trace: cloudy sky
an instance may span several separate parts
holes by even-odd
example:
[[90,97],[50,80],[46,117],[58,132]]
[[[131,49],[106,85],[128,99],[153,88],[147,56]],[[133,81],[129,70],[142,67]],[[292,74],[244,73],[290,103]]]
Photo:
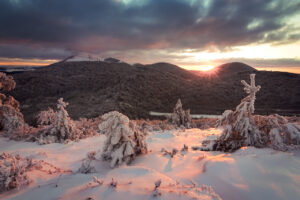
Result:
[[300,72],[300,0],[0,0],[0,65],[43,65],[57,61],[71,55],[90,55],[101,58],[112,56],[130,63],[152,63],[161,61],[170,62],[188,69],[202,69],[227,62],[240,61],[262,69]]

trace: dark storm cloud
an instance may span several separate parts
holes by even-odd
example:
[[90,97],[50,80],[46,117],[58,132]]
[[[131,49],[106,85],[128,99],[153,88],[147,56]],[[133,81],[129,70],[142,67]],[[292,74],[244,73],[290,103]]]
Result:
[[69,51],[62,48],[46,47],[44,47],[40,45],[32,45],[12,44],[0,44],[0,59],[1,61],[1,57],[8,58],[26,58],[53,59],[60,59],[65,58],[71,54],[75,54],[75,52]]
[[[24,47],[33,49],[38,46],[42,49],[47,58],[47,48],[49,48],[49,57],[60,57],[72,52],[84,52],[101,53],[111,50],[139,49],[186,48],[204,49],[212,45],[218,48],[222,49],[237,45],[243,45],[255,42],[290,42],[299,40],[299,34],[290,31],[286,22],[288,17],[293,16],[300,8],[300,1],[268,0],[203,0],[133,0],[124,2],[120,0],[1,0],[0,5],[0,45],[15,45],[12,48],[22,56],[22,51]],[[24,51],[23,57],[34,57],[34,51],[30,53]],[[5,50],[0,49],[0,57],[3,56]],[[7,51],[5,57],[11,57]]]

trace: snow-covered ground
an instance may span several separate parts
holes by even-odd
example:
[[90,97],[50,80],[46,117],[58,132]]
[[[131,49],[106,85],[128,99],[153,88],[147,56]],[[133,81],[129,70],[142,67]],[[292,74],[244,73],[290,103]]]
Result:
[[[204,139],[215,139],[222,131],[218,129],[209,129],[205,130],[193,129],[188,129],[184,131],[171,131],[150,133],[147,137],[147,141],[150,152],[146,155],[138,156],[129,166],[123,165],[112,170],[109,166],[109,162],[100,161],[94,162],[97,173],[87,174],[76,173],[88,152],[101,150],[105,139],[104,135],[97,136],[66,144],[57,144],[39,145],[35,143],[12,141],[0,136],[0,153],[5,152],[27,156],[37,160],[41,159],[60,168],[73,171],[73,173],[57,174],[49,174],[38,171],[31,171],[28,175],[33,181],[30,185],[17,190],[6,192],[0,195],[0,199],[15,199],[26,200],[37,199],[41,200],[46,199],[86,199],[90,197],[95,199],[222,199],[235,200],[260,199],[289,199],[293,200],[300,199],[300,151],[280,152],[268,148],[258,149],[251,147],[241,149],[233,153],[192,151],[191,146],[199,146]],[[159,190],[161,196],[153,197],[154,184],[158,179],[162,181]],[[170,152],[175,147],[179,151],[173,158],[160,152],[162,148]],[[112,178],[118,182],[117,187],[110,186]],[[188,145],[188,151],[180,151],[184,144]],[[93,181],[93,177],[97,177],[103,185]]]

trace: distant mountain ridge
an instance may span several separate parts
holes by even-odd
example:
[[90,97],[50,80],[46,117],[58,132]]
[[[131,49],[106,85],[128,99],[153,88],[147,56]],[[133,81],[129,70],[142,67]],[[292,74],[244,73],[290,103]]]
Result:
[[190,70],[194,73],[200,76],[207,76],[207,74],[213,74],[217,73],[220,76],[230,76],[234,73],[256,73],[258,70],[244,63],[238,62],[230,62],[232,63],[228,63],[220,65],[216,67],[210,71]]
[[54,107],[58,98],[63,97],[65,101],[70,103],[67,108],[72,118],[87,117],[95,117],[112,110],[117,110],[127,115],[131,118],[150,118],[149,111],[166,112],[171,112],[178,98],[181,98],[184,108],[191,108],[191,113],[200,114],[220,114],[227,109],[233,109],[245,95],[240,79],[249,82],[249,74],[255,72],[257,83],[263,88],[257,93],[256,112],[263,114],[277,113],[288,114],[300,113],[300,75],[291,73],[259,71],[243,63],[228,63],[220,66],[215,75],[207,76],[200,76],[189,71],[168,63],[157,63],[149,65],[120,63],[112,63],[100,61],[82,61],[78,62],[62,62],[53,64],[48,67],[13,75],[18,87],[10,93],[21,103],[21,109],[29,123],[34,123],[34,118],[39,111],[47,109],[49,106]]

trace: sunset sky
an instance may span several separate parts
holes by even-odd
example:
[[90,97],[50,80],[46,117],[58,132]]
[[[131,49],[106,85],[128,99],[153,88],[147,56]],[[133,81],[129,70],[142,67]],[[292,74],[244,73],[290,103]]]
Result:
[[0,0],[0,65],[46,65],[57,61],[71,55],[90,55],[101,58],[112,56],[130,63],[151,63],[163,61],[172,63],[188,69],[200,70],[210,68],[226,62],[239,61],[260,69],[279,71],[286,71],[300,73],[300,0]]

